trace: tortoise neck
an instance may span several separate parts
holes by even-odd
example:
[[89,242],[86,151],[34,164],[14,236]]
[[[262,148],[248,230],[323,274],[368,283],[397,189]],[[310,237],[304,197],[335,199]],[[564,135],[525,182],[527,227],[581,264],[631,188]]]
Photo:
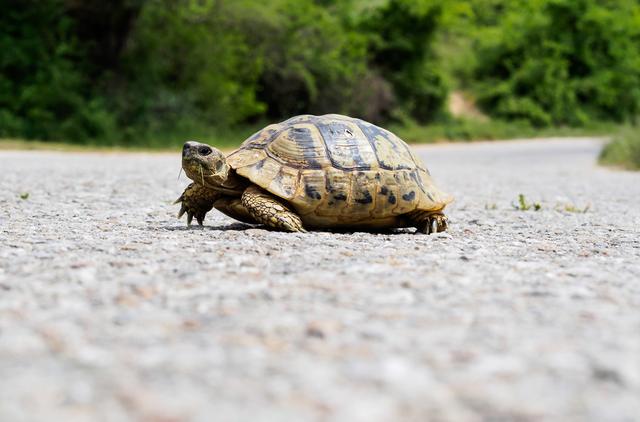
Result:
[[228,195],[236,195],[241,196],[248,184],[247,180],[240,176],[238,176],[234,170],[231,168],[224,179],[211,177],[207,180],[209,187],[216,190]]

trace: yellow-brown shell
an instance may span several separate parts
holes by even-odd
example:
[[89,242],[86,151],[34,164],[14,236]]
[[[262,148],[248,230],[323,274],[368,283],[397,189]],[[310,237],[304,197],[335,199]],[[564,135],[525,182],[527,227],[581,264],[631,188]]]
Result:
[[421,160],[413,154],[408,145],[392,133],[362,120],[340,115],[333,114],[321,116],[305,115],[294,117],[281,123],[268,126],[247,139],[239,148],[227,157],[228,163],[240,175],[291,204],[309,226],[326,227],[358,224],[383,227],[399,216],[417,209],[435,211],[443,208],[453,199],[433,185],[431,177]]

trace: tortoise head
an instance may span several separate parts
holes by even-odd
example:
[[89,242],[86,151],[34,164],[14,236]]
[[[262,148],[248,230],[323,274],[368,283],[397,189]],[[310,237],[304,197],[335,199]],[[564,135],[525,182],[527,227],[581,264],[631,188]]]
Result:
[[229,175],[230,168],[223,153],[217,149],[205,144],[200,143],[193,141],[189,141],[184,144],[182,152],[182,167],[188,177],[192,180],[197,183],[214,189],[221,186],[227,179]]

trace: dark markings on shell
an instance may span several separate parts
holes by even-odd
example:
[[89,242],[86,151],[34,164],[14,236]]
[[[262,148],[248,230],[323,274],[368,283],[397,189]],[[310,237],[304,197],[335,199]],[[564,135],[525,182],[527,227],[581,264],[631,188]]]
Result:
[[355,121],[369,142],[378,160],[380,167],[389,170],[409,169],[412,167],[407,164],[400,164],[393,166],[380,159],[380,155],[376,147],[376,143],[375,141],[377,137],[385,140],[391,147],[395,151],[400,155],[398,151],[399,148],[407,148],[391,140],[387,131],[377,126],[362,120],[356,119]]
[[[269,129],[264,129],[257,132],[247,139],[242,145],[246,147],[252,149],[261,149],[271,142],[275,136],[279,133],[279,130],[273,128]],[[265,133],[267,134],[265,137]]]
[[373,200],[371,195],[369,191],[368,190],[364,190],[363,192],[362,190],[362,198],[355,199],[355,202],[362,204],[368,204],[372,203]]
[[319,169],[323,166],[317,161],[317,157],[315,151],[315,141],[312,133],[310,129],[306,128],[293,127],[290,131],[291,138],[292,138],[303,155],[306,166],[305,167],[313,169]]
[[[347,197],[346,193],[340,188],[340,185],[337,186],[332,182],[331,177],[325,177],[325,189],[335,201],[346,201]],[[333,205],[336,203],[330,200],[329,205]]]
[[320,200],[321,198],[321,193],[316,190],[314,186],[307,184],[306,184],[305,188],[305,192],[307,196],[311,198],[316,200]]
[[403,194],[402,197],[404,200],[409,202],[415,199],[415,191],[412,191],[406,194]]
[[[313,122],[320,132],[327,147],[329,157],[334,167],[345,170],[350,170],[354,169],[361,170],[371,170],[371,163],[366,162],[363,158],[360,152],[357,139],[352,137],[351,129],[344,123],[337,121],[325,121],[322,119],[318,119]],[[345,153],[351,157],[353,161],[353,166],[344,166],[340,161],[339,156]]]
[[317,116],[309,115],[299,115],[290,118],[280,124],[284,126],[292,125],[297,123],[313,121],[317,118]]
[[279,171],[275,178],[273,179],[272,183],[277,183],[278,185],[282,185],[283,175],[282,171],[283,170]]
[[410,173],[410,177],[414,180],[416,184],[422,191],[422,192],[426,193],[425,187],[424,186],[424,182],[423,184],[422,179],[419,174],[418,170],[415,170]]
[[390,192],[388,199],[388,202],[391,204],[395,204],[396,202],[396,198],[393,192]]
[[325,180],[325,188],[327,192],[332,194],[335,193],[335,188],[331,182],[330,177],[326,177]]
[[279,188],[283,192],[287,195],[291,195],[292,194],[293,186],[290,185],[292,184],[283,183],[284,177],[282,170],[277,174],[277,175],[272,182],[272,184],[276,184]]
[[254,168],[257,170],[259,170],[263,168],[266,160],[265,158],[254,165]]
[[383,195],[387,195],[389,192],[388,188],[386,186],[382,186],[380,189],[380,194]]

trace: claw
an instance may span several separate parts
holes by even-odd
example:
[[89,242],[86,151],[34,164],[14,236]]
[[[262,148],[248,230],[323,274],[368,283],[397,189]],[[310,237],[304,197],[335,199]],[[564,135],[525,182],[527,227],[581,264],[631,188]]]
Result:
[[178,213],[178,218],[182,218],[182,216],[186,214],[187,226],[190,227],[195,217],[199,225],[202,226],[206,215],[213,207],[213,202],[220,197],[218,193],[198,185],[191,183],[184,191],[180,197],[173,204],[182,204]]
[[186,206],[183,203],[181,207],[181,208],[177,216],[178,219],[180,219],[184,214],[187,210]]
[[435,218],[431,220],[429,224],[429,234],[432,234],[437,232],[438,230],[438,220]]

